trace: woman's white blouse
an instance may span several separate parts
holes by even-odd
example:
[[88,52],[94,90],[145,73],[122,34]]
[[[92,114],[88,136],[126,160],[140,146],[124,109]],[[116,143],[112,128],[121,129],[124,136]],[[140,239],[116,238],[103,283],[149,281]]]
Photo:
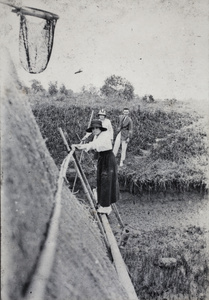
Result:
[[92,150],[96,150],[98,152],[111,150],[112,148],[112,144],[109,133],[106,131],[102,132],[99,135],[94,137],[93,141],[83,145],[86,151]]

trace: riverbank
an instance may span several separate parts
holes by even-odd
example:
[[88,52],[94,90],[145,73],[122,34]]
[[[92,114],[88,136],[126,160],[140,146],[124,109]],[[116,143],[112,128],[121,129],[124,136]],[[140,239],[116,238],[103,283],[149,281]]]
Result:
[[128,232],[121,235],[122,229],[119,225],[113,213],[109,216],[109,220],[119,244],[120,244],[121,252],[128,267],[133,282],[138,295],[140,299],[176,299],[180,300],[191,299],[201,299],[208,300],[209,288],[208,290],[209,240],[209,229],[208,214],[209,208],[208,195],[202,196],[198,193],[172,193],[164,195],[163,193],[155,194],[147,194],[142,196],[132,195],[126,192],[121,192],[121,200],[116,204]]

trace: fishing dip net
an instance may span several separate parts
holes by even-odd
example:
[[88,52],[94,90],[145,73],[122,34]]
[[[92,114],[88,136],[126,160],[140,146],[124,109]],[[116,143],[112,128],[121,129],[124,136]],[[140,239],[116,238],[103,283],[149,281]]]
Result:
[[55,28],[58,16],[49,12],[29,7],[23,7],[19,8],[15,7],[12,11],[17,13],[20,17],[19,45],[19,50],[20,60],[23,67],[27,72],[35,74],[43,72],[46,68],[50,59],[51,54],[53,46]]

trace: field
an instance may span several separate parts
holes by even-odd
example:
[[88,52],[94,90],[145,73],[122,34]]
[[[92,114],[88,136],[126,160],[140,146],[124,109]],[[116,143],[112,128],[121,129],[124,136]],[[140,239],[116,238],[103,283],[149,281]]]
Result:
[[[208,204],[208,151],[207,128],[205,118],[195,112],[187,109],[178,102],[171,106],[167,103],[158,102],[147,104],[138,101],[131,103],[122,103],[131,108],[131,116],[135,125],[133,138],[128,147],[128,152],[125,166],[119,169],[119,177],[121,192],[121,198],[117,205],[122,218],[126,225],[125,230],[120,228],[113,214],[110,215],[110,221],[116,237],[121,247],[121,252],[127,265],[137,293],[140,299],[179,300],[199,299],[206,300],[209,286],[208,273],[208,236],[209,228],[207,220]],[[32,102],[33,111],[47,146],[58,167],[67,153],[57,128],[61,127],[64,131],[69,143],[78,143],[80,138],[84,135],[92,109],[97,113],[102,102],[97,101],[97,107],[94,101],[89,101],[90,105],[81,101],[82,97],[80,96],[73,101],[48,99],[42,103],[40,101]],[[82,160],[82,165],[93,188],[95,185],[95,172],[92,154],[85,154]],[[115,130],[117,125],[117,117],[121,111],[113,101],[113,106],[109,107],[108,114]],[[76,189],[78,199],[84,203],[83,194],[80,190],[79,181],[77,181]],[[74,178],[69,175],[70,188],[72,188]]]
[[[128,146],[127,159],[126,166],[119,171],[120,183],[124,186],[132,193],[137,193],[162,191],[166,192],[171,190],[182,191],[198,190],[201,194],[208,191],[208,151],[207,128],[205,119],[195,112],[191,112],[180,105],[175,104],[169,109],[169,104],[160,102],[146,105],[138,100],[135,106],[131,107],[131,114],[134,124],[134,132],[133,137]],[[74,99],[63,101],[46,101],[33,104],[33,111],[43,136],[46,140],[46,144],[58,167],[66,155],[66,150],[58,130],[60,126],[66,134],[69,143],[79,143],[85,132],[92,111],[93,109],[95,118],[99,109],[99,102],[96,107],[88,105],[77,106]],[[119,109],[113,106],[108,112],[108,117],[111,120],[115,133],[117,125],[117,117],[120,113]],[[87,173],[91,174],[94,170],[91,157],[86,156],[85,162]]]

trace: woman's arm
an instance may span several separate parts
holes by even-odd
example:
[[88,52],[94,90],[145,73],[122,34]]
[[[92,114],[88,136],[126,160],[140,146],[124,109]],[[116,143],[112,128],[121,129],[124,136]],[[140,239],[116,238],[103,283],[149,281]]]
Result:
[[87,151],[92,150],[92,149],[97,151],[98,152],[110,150],[112,149],[112,143],[109,135],[106,130],[105,132],[101,132],[97,137],[95,137],[93,141],[85,144],[78,144],[72,145],[76,148],[80,150],[84,150]]
[[94,147],[93,142],[89,142],[91,143],[81,144],[74,144],[71,146],[73,150],[74,148],[75,150],[75,148],[79,150],[90,151],[88,150],[94,149]]

